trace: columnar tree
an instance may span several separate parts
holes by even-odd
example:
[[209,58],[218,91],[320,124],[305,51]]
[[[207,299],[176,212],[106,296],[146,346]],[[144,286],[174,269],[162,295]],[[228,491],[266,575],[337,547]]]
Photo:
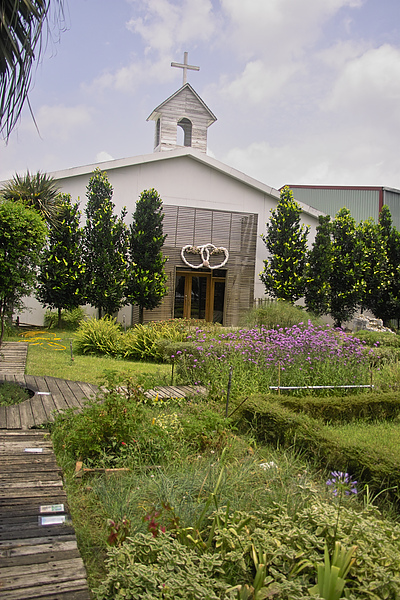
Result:
[[274,297],[294,303],[298,299],[303,296],[305,287],[304,269],[306,264],[308,227],[302,225],[300,221],[301,209],[298,203],[294,200],[292,190],[286,185],[281,191],[280,199],[276,209],[272,209],[270,221],[266,226],[267,233],[261,235],[270,256],[264,262],[265,266],[263,272],[260,273],[260,279],[264,284],[266,292]]
[[139,306],[139,322],[143,323],[143,313],[144,309],[152,310],[158,306],[168,291],[166,286],[165,261],[162,252],[162,248],[166,237],[163,233],[163,223],[162,200],[156,190],[150,189],[142,192],[136,204],[136,208],[130,228],[130,257],[131,265],[127,288],[127,300]]
[[40,252],[45,242],[47,231],[46,225],[38,214],[20,203],[0,200],[0,346],[2,341],[4,333],[5,318],[12,308],[22,308],[22,298],[30,294],[36,282],[36,270],[39,260]]
[[332,241],[331,237],[332,225],[329,215],[325,216],[320,215],[319,218],[319,224],[317,228],[315,239],[308,257],[305,272],[306,283],[305,294],[305,303],[308,310],[319,316],[330,313],[330,281],[332,270]]
[[128,232],[124,220],[126,212],[124,208],[119,218],[114,213],[115,204],[111,201],[113,190],[106,174],[99,169],[95,169],[87,187],[86,223],[84,229],[84,240],[83,245],[84,255],[86,290],[86,299],[90,304],[98,309],[100,318],[103,313],[111,315],[120,309],[126,302],[125,297],[127,270]]
[[379,221],[380,234],[386,255],[386,263],[384,267],[384,277],[378,288],[370,297],[368,306],[377,318],[381,318],[385,323],[396,318],[399,322],[400,316],[400,232],[393,225],[390,210],[385,204],[380,212]]
[[362,277],[363,257],[363,244],[357,233],[356,224],[347,208],[342,208],[337,214],[332,225],[332,256],[330,280],[330,312],[335,322],[335,326],[340,326],[343,322],[352,318],[362,299],[365,288],[365,282]]
[[72,204],[70,195],[64,193],[59,200],[58,226],[50,228],[48,242],[42,254],[42,260],[38,279],[39,285],[36,296],[43,305],[58,309],[58,326],[61,327],[61,309],[71,309],[84,303],[84,266],[82,262],[82,230],[79,226],[80,216],[79,203]]
[[385,237],[381,225],[375,223],[371,218],[358,224],[357,231],[361,244],[362,255],[360,269],[360,276],[362,284],[362,288],[361,309],[370,309],[376,314],[377,299],[380,298],[382,293],[388,288],[389,280],[387,251]]

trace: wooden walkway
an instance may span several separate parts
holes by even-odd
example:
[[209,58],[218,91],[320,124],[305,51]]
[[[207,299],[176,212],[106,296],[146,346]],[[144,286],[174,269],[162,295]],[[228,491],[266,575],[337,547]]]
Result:
[[85,569],[78,550],[74,531],[68,511],[67,500],[63,487],[59,469],[54,456],[50,439],[44,431],[0,431],[0,599],[8,600],[89,600],[90,596]]
[[0,374],[24,375],[26,363],[28,346],[28,342],[3,342],[3,343],[0,349]]
[[[37,377],[24,374],[28,344],[18,343],[5,343],[0,350],[0,381],[12,381],[32,391],[33,397],[14,406],[0,406],[0,600],[91,600],[85,569],[78,549],[60,473],[53,451],[50,438],[45,431],[31,429],[53,421],[55,414],[69,408],[81,410],[85,402],[96,395],[100,388],[90,384],[49,377]],[[163,386],[145,393],[150,398],[182,398],[204,391],[187,386]]]
[[50,377],[38,377],[27,375],[0,375],[0,381],[12,381],[34,392],[33,397],[19,404],[10,406],[0,406],[0,429],[14,430],[19,429],[25,430],[43,425],[53,421],[55,413],[61,412],[67,408],[81,409],[84,403],[98,392],[97,386],[81,382],[76,382]]

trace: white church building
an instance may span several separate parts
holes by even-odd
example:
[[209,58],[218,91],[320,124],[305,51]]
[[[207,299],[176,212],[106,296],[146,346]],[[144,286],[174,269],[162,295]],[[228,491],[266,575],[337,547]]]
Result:
[[[128,223],[135,208],[135,203],[144,189],[156,188],[163,202],[165,243],[162,251],[167,259],[165,267],[168,277],[168,293],[159,308],[144,313],[145,321],[184,317],[200,318],[230,326],[238,325],[242,313],[253,307],[254,299],[264,297],[265,289],[259,278],[267,252],[260,235],[266,232],[265,223],[270,219],[270,211],[276,207],[280,195],[278,191],[207,155],[207,130],[217,119],[186,79],[186,72],[189,67],[186,52],[184,64],[171,63],[184,69],[183,86],[153,110],[147,119],[155,122],[154,150],[151,154],[108,161],[51,173],[64,193],[69,193],[75,202],[79,197],[83,214],[88,181],[96,167],[106,172],[114,191],[112,200],[117,214],[126,205]],[[301,221],[310,226],[309,243],[313,241],[321,212],[305,204],[299,203],[302,209]],[[37,303],[32,311],[19,314],[20,322],[43,325],[44,309]],[[137,322],[137,307],[126,307],[117,315],[120,321],[124,315],[127,325]]]

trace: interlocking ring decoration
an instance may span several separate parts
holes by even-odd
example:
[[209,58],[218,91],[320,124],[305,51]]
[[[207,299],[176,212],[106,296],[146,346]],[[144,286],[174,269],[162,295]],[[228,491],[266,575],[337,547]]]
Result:
[[[210,243],[205,245],[197,246],[187,245],[181,248],[181,257],[184,263],[188,266],[192,268],[197,269],[204,267],[212,269],[217,269],[223,267],[227,262],[229,257],[229,253],[227,249],[223,247],[217,247]],[[201,260],[202,262],[200,264],[196,265],[191,264],[186,258],[185,253],[192,254],[200,255]],[[224,254],[224,260],[219,264],[210,267],[210,256],[217,254]]]

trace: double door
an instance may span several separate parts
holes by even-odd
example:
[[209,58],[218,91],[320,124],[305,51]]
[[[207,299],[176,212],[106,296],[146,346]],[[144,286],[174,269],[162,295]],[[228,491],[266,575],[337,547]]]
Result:
[[176,278],[175,294],[174,315],[175,318],[183,318],[202,319],[223,324],[225,293],[225,277],[221,276],[216,277],[211,273],[203,273],[187,271],[177,271]]

